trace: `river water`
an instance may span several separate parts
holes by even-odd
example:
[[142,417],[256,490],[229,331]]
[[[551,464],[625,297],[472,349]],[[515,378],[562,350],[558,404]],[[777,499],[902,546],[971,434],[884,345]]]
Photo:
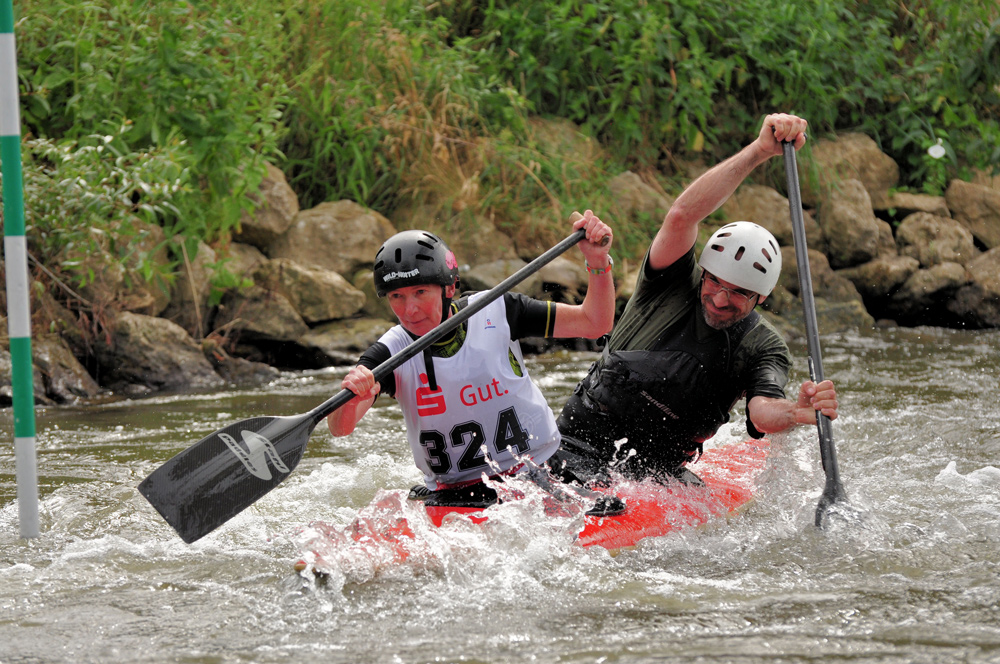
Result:
[[[40,409],[37,414],[42,535],[29,541],[19,538],[12,445],[0,450],[0,663],[70,662],[301,663],[546,662],[1000,662],[1000,406],[997,399],[1000,333],[920,329],[887,330],[822,337],[826,375],[838,382],[842,407],[833,429],[850,509],[839,510],[823,532],[811,525],[823,481],[814,426],[773,438],[772,454],[755,501],[738,517],[652,540],[618,554],[572,545],[573,524],[531,513],[491,520],[491,528],[459,524],[436,530],[416,522],[421,544],[405,563],[362,557],[341,559],[324,584],[293,570],[315,519],[343,527],[368,513],[374,497],[391,502],[417,480],[395,403],[379,403],[350,437],[334,441],[322,427],[315,432],[303,461],[284,483],[222,528],[191,545],[183,543],[136,491],[136,485],[165,460],[218,428],[249,416],[304,413],[338,389],[340,371],[288,375],[265,388],[90,406]],[[552,404],[559,408],[592,359],[588,354],[559,353],[531,359],[528,366]],[[804,379],[804,345],[794,345],[796,381]],[[729,425],[716,438],[725,441],[745,437],[742,427]],[[0,418],[10,442],[13,428],[9,409]]]

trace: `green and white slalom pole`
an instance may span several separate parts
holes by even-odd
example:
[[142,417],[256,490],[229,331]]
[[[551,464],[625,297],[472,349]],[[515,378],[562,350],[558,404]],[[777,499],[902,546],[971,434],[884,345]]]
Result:
[[12,0],[0,0],[0,153],[3,181],[2,193],[4,232],[4,248],[13,394],[14,436],[17,490],[21,536],[25,538],[37,537],[39,533],[38,500],[31,339],[29,288],[24,213],[18,86]]

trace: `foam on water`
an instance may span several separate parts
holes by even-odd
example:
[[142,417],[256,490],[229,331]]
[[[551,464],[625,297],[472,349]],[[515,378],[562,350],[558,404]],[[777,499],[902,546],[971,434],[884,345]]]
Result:
[[[824,478],[813,427],[772,438],[772,453],[757,497],[740,516],[643,542],[617,555],[573,544],[580,515],[552,518],[527,485],[528,500],[500,504],[483,527],[458,518],[436,529],[404,491],[421,480],[410,457],[398,411],[389,401],[377,405],[352,437],[334,440],[320,427],[296,472],[254,506],[193,545],[184,544],[135,490],[138,482],[173,453],[234,418],[305,411],[336,388],[336,372],[283,378],[278,388],[207,397],[175,397],[91,409],[40,412],[43,534],[31,542],[17,538],[17,502],[9,498],[0,508],[0,661],[264,662],[571,661],[729,661],[988,662],[1000,653],[1000,528],[996,516],[1000,500],[1000,411],[985,384],[995,385],[1000,336],[917,330],[825,339],[827,373],[841,388],[842,416],[833,424],[841,472],[853,512],[838,513],[824,532],[811,527]],[[342,530],[365,522],[377,532],[402,515],[418,535],[403,564],[360,558],[338,560],[325,587],[291,569],[321,522]],[[591,359],[557,357],[529,361],[532,374],[544,375],[552,404],[560,404]],[[742,412],[717,437],[720,443],[744,438]],[[13,468],[9,453],[0,451],[0,463]]]
[[936,477],[935,481],[953,489],[962,490],[972,489],[982,496],[982,489],[993,489],[992,495],[1000,490],[1000,468],[989,466],[971,472],[964,476],[957,472],[957,461],[950,461],[945,469]]

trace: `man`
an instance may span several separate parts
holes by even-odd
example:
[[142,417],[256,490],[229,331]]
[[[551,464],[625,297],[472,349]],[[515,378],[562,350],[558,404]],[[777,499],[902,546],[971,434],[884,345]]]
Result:
[[589,210],[572,227],[586,230],[586,239],[578,243],[589,275],[587,294],[581,305],[545,302],[510,292],[483,308],[450,336],[398,368],[379,383],[370,371],[485,293],[470,294],[452,303],[458,283],[458,265],[454,255],[439,237],[423,231],[404,231],[387,240],[375,257],[374,276],[378,296],[386,298],[400,322],[364,353],[360,361],[344,378],[341,385],[357,396],[327,418],[333,436],[348,436],[382,391],[397,399],[404,415],[410,447],[427,486],[411,490],[411,497],[426,498],[429,505],[485,506],[496,501],[496,492],[482,483],[482,476],[504,476],[542,465],[559,448],[560,436],[552,411],[526,371],[518,340],[525,337],[600,337],[612,329],[615,301],[610,248],[611,229]]
[[781,336],[753,309],[774,289],[781,269],[781,255],[775,238],[760,226],[745,221],[727,225],[712,236],[696,264],[694,249],[700,222],[721,206],[753,169],[782,152],[782,141],[793,142],[797,150],[805,143],[806,121],[793,115],[768,115],[755,141],[740,152],[704,173],[677,198],[647,251],[636,288],[603,353],[566,404],[558,421],[564,442],[549,464],[565,479],[585,482],[604,479],[612,467],[629,478],[675,478],[697,485],[702,481],[684,465],[697,459],[703,445],[729,418],[731,409],[742,396],[747,400],[747,429],[752,437],[783,431],[797,424],[815,423],[816,410],[833,419],[837,416],[836,394],[831,381],[802,383],[796,402],[785,399],[784,388],[792,360]]

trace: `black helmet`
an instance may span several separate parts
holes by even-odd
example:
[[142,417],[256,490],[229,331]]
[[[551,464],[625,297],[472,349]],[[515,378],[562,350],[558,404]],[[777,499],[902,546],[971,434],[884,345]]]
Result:
[[388,239],[376,254],[374,268],[374,281],[378,297],[384,297],[389,291],[408,286],[431,284],[444,286],[455,285],[458,279],[458,265],[454,254],[440,238],[429,232],[418,230],[411,230],[401,232]]

